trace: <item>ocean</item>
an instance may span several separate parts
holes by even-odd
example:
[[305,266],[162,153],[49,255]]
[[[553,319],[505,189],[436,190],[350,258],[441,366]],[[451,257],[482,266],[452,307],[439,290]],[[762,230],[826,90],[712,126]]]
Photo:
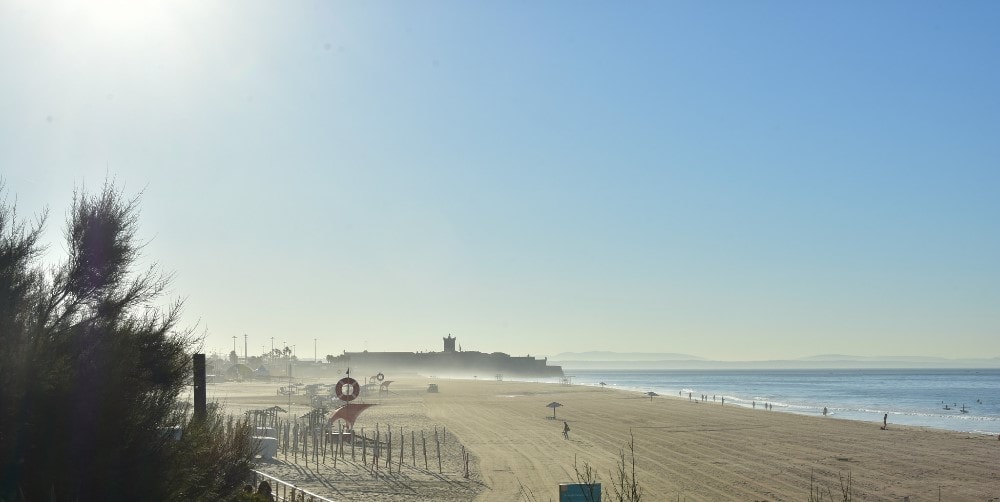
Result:
[[705,394],[708,400],[719,402],[724,397],[726,406],[734,405],[763,410],[765,403],[770,404],[774,412],[821,416],[825,407],[829,417],[881,423],[887,413],[889,425],[897,424],[993,435],[1000,434],[1000,369],[933,369],[903,370],[899,369],[791,370],[567,370],[573,384],[599,386],[602,381],[607,387],[644,392],[687,399],[689,393],[696,399]]

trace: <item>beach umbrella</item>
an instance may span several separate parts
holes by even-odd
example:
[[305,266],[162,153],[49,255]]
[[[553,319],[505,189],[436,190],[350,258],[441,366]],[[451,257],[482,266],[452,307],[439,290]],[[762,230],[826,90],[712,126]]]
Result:
[[654,392],[650,391],[645,394],[649,396],[651,401],[654,396],[658,396],[658,394]]
[[553,410],[553,419],[557,418],[556,417],[556,408],[563,406],[561,403],[556,402],[552,402],[545,406],[552,408]]

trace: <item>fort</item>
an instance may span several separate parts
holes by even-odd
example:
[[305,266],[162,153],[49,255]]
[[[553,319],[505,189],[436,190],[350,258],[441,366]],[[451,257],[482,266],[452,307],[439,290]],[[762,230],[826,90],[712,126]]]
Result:
[[443,338],[444,346],[441,352],[345,352],[335,358],[334,364],[347,366],[354,370],[373,372],[411,372],[421,374],[441,376],[487,376],[500,375],[516,377],[563,377],[562,366],[549,366],[546,358],[540,359],[530,356],[513,356],[500,352],[486,353],[475,351],[456,350],[456,338],[450,335]]

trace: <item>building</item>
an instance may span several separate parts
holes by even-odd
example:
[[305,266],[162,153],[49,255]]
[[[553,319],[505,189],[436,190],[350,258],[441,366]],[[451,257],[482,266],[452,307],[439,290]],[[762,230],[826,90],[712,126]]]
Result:
[[443,338],[443,352],[345,352],[334,359],[334,364],[350,367],[354,371],[377,373],[393,372],[414,373],[441,376],[493,376],[498,374],[515,377],[563,377],[563,372],[561,366],[549,366],[546,358],[540,359],[530,356],[512,356],[503,352],[486,353],[471,351],[456,350],[456,338],[450,335]]

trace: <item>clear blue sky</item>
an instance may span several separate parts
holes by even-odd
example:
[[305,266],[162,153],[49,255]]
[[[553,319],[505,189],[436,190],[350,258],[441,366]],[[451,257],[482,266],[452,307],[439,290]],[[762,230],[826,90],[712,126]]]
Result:
[[185,323],[205,332],[207,350],[232,350],[232,337],[247,334],[252,354],[286,340],[304,358],[345,350],[440,350],[442,337],[452,332],[464,349],[538,355],[590,350],[677,352],[730,361],[829,354],[1000,357],[1000,4],[993,2],[475,2],[73,1],[0,0],[0,173],[25,216],[50,207],[48,260],[62,256],[62,223],[75,186],[99,187],[107,176],[143,198],[141,228],[148,258],[177,273],[170,295],[186,298]]

